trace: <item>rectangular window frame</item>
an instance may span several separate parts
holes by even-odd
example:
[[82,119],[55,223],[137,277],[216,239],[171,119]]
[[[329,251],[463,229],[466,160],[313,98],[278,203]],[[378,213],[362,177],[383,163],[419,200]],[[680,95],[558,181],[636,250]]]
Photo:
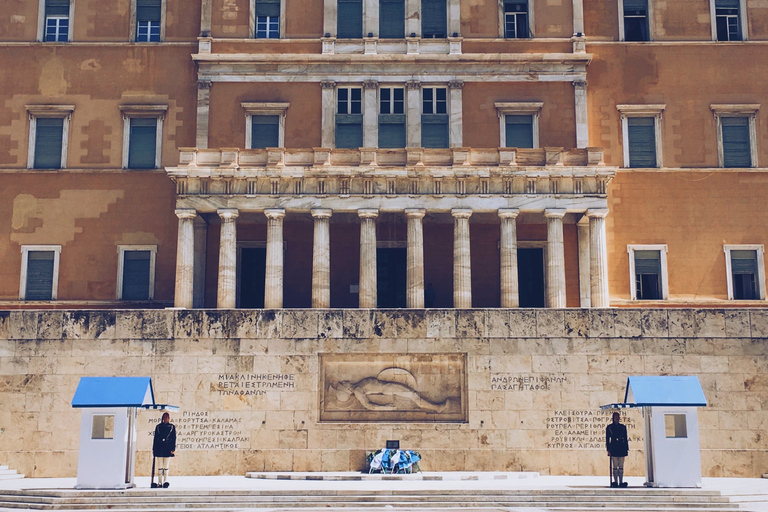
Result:
[[25,105],[28,114],[29,122],[28,154],[27,157],[27,169],[34,169],[37,129],[37,118],[63,118],[62,133],[60,169],[65,169],[67,161],[69,130],[71,118],[75,105]]
[[757,265],[757,289],[759,298],[755,300],[765,301],[766,297],[765,270],[764,265],[764,245],[760,244],[724,244],[723,249],[725,253],[726,265],[726,273],[728,300],[734,300],[734,287],[732,270],[731,251],[738,250],[752,250],[756,251]]
[[161,0],[161,11],[160,30],[159,41],[138,41],[138,25],[137,14],[138,10],[137,8],[138,0],[131,0],[130,11],[131,18],[130,39],[131,42],[150,43],[165,42],[166,32],[166,8],[167,0]]
[[256,5],[256,0],[249,0],[249,35],[251,39],[263,40],[268,41],[276,39],[285,39],[285,17],[286,19],[285,8],[286,0],[280,0],[279,23],[279,32],[278,37],[257,38],[257,28]]
[[[739,0],[739,19],[741,39],[738,41],[749,41],[747,10],[746,0]],[[712,41],[719,41],[717,37],[717,25],[716,4],[716,0],[710,0],[711,38],[712,36]],[[725,42],[732,42],[730,41],[722,41]]]
[[624,0],[617,0],[618,6],[618,21],[619,41],[626,42],[633,42],[638,43],[654,41],[654,0],[648,0],[648,41],[626,41],[625,35],[624,16]]
[[722,123],[722,117],[746,117],[748,120],[748,124],[750,143],[750,166],[745,168],[753,168],[758,167],[758,155],[757,144],[758,140],[756,130],[756,116],[761,104],[712,104],[710,107],[715,117],[717,136],[718,160],[718,167],[725,168]]
[[[365,138],[365,127],[364,122],[365,100],[363,86],[359,84],[338,84],[334,91],[334,130],[333,134],[334,148],[338,148],[337,140],[338,134],[339,116],[359,116],[359,122],[361,133],[361,148]],[[351,90],[360,90],[360,112],[351,112],[353,104]],[[339,92],[342,90],[347,90],[346,108],[347,112],[340,112],[340,101],[345,101],[339,99]],[[348,149],[359,149],[357,148],[345,148]],[[352,124],[359,124],[357,123],[349,123]]]
[[284,148],[285,117],[287,109],[290,107],[290,103],[286,102],[242,102],[241,105],[245,112],[246,123],[245,140],[245,149],[251,149],[252,141],[252,117],[262,115],[279,115],[278,136],[278,147]]
[[621,116],[622,141],[623,145],[623,168],[630,168],[629,128],[628,123],[628,118],[633,117],[654,117],[654,136],[655,142],[656,164],[654,168],[661,168],[664,166],[663,161],[663,147],[662,126],[663,112],[666,106],[665,104],[632,105],[621,104],[616,107]]
[[[403,146],[398,146],[395,148],[405,148],[408,144],[408,91],[404,84],[388,84],[379,87],[377,93],[377,122],[379,136],[382,132],[381,126],[383,118],[380,116],[398,116],[402,115],[402,126],[404,139]],[[402,90],[402,112],[395,112],[398,102],[395,98],[394,90]],[[383,100],[383,91],[389,90],[389,100]],[[382,112],[382,105],[387,103],[389,112]],[[380,145],[381,139],[377,141],[377,147],[384,147]]]
[[58,287],[61,245],[21,245],[21,251],[22,255],[19,293],[19,301],[25,301],[27,292],[27,281],[28,259],[30,252],[35,252],[54,251],[53,271],[51,295],[51,301],[57,300],[58,292]]
[[149,284],[148,297],[146,300],[150,301],[154,300],[155,276],[157,245],[118,245],[118,268],[116,294],[117,301],[128,300],[134,299],[123,299],[123,294],[124,260],[126,252],[137,251],[150,251]]
[[155,159],[155,169],[161,168],[162,145],[163,131],[163,121],[169,106],[156,104],[154,105],[133,104],[129,105],[121,105],[120,109],[123,115],[123,136],[122,169],[129,169],[130,131],[130,120],[133,118],[155,118],[157,121],[156,134]]
[[[47,18],[46,13],[45,0],[39,0],[38,19],[38,27],[37,42],[45,42],[46,26],[46,20]],[[70,0],[69,4],[68,21],[68,27],[67,42],[72,42],[74,13],[75,0]],[[48,43],[57,43],[61,44],[63,42],[57,42],[51,41]]]
[[[447,116],[447,132],[448,138],[446,148],[451,148],[451,131],[450,127],[451,121],[451,88],[444,84],[439,84],[423,83],[419,91],[419,103],[421,130],[422,137],[420,144],[423,148],[424,126],[424,116],[435,115],[443,115]],[[436,92],[441,89],[445,90],[445,113],[436,112],[439,103]],[[426,90],[432,90],[433,92],[431,103],[432,105],[432,113],[424,113],[424,107],[425,101],[424,97]]]
[[528,34],[524,37],[517,36],[513,38],[507,36],[506,27],[506,19],[505,4],[504,0],[499,0],[498,4],[499,26],[499,37],[506,39],[530,39],[534,38],[534,26],[535,28],[534,19],[534,0],[528,0],[527,5],[527,16]]
[[629,270],[630,292],[631,301],[646,302],[650,300],[637,298],[637,292],[635,266],[635,251],[659,251],[660,255],[661,287],[662,298],[657,300],[668,300],[669,296],[667,262],[667,256],[668,246],[665,244],[642,245],[635,244],[626,246],[629,256]]
[[540,148],[539,133],[539,123],[540,113],[544,103],[542,102],[496,102],[494,103],[499,119],[499,124],[500,136],[499,140],[500,148],[508,147],[506,144],[506,115],[532,115],[532,130],[533,148]]

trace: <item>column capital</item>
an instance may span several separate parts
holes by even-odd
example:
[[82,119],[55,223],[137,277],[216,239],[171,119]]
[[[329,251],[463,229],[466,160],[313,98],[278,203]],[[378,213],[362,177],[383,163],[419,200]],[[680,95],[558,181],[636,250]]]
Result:
[[586,216],[589,218],[605,218],[609,213],[609,209],[588,209],[586,212]]
[[210,90],[213,83],[209,80],[198,80],[197,85],[199,90]]
[[336,81],[321,81],[320,84],[321,85],[321,89],[334,89],[336,85]]
[[516,219],[519,214],[519,209],[508,209],[504,208],[506,209],[499,209],[498,212],[498,216],[503,219]]
[[239,217],[239,209],[232,209],[228,208],[226,209],[217,209],[217,213],[222,220],[231,220],[235,219]]
[[374,219],[378,217],[379,212],[378,209],[359,209],[358,211],[357,209],[358,216],[363,219],[367,219],[372,218]]
[[367,81],[363,81],[363,88],[366,89],[375,89],[379,86],[379,82],[374,80],[365,80]]
[[572,85],[576,88],[586,88],[587,86],[587,81],[585,80],[574,80],[573,82],[572,80]]
[[567,210],[563,209],[545,209],[544,212],[544,216],[548,219],[552,218],[555,219],[562,219],[565,215]]
[[280,219],[284,217],[285,215],[285,210],[283,209],[265,209],[264,212],[265,216],[269,219]]
[[408,81],[405,83],[406,89],[413,90],[417,90],[421,88],[421,83],[418,81]]
[[455,218],[469,219],[473,212],[472,209],[460,208],[455,208],[451,210],[451,215]]
[[411,218],[415,218],[420,219],[424,217],[427,210],[423,209],[411,208],[410,209],[406,209],[404,210],[406,217]]
[[464,82],[459,80],[451,80],[448,85],[450,89],[462,89],[464,86]]
[[311,214],[313,218],[330,218],[332,215],[332,209],[317,208],[315,209],[311,209]]
[[193,219],[197,217],[197,211],[194,209],[175,209],[174,212],[179,219]]

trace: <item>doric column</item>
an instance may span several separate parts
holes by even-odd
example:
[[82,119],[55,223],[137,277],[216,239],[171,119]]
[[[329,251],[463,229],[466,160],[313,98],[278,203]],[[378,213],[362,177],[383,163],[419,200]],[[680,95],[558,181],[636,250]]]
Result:
[[332,209],[312,209],[311,213],[314,219],[313,255],[312,280],[312,308],[330,308],[330,234],[329,230],[330,220],[332,213]]
[[472,214],[472,209],[452,209],[451,213],[454,218],[454,275],[453,280],[454,308],[458,308],[463,309],[472,307],[471,282],[470,243],[469,219]]
[[554,308],[562,308],[566,307],[565,273],[564,260],[563,219],[566,210],[554,209],[547,209],[544,213],[547,220],[547,307]]
[[378,147],[378,113],[377,96],[378,82],[374,81],[364,81],[363,86],[363,147],[370,148],[374,148]]
[[463,86],[463,82],[454,80],[449,82],[450,96],[449,131],[449,137],[450,147],[463,147]]
[[425,308],[424,272],[423,237],[423,229],[422,220],[425,215],[425,209],[406,209],[405,212],[407,219],[407,301],[406,306],[409,308]]
[[410,37],[412,34],[416,37],[421,37],[421,25],[420,8],[421,0],[405,0],[405,33],[406,37]]
[[572,81],[574,89],[576,128],[576,140],[577,148],[585,148],[589,146],[588,116],[587,97],[586,89],[587,85],[587,81]]
[[516,220],[519,213],[518,209],[499,209],[498,214],[501,220],[500,237],[501,289],[501,308],[519,308],[518,268],[517,255]]
[[324,0],[324,7],[323,20],[324,34],[330,37],[335,37],[337,34],[337,18],[338,14],[337,7],[337,0]]
[[198,88],[197,114],[196,129],[196,147],[203,149],[208,148],[209,116],[209,101],[211,85],[211,81],[198,81]]
[[421,83],[416,81],[407,81],[406,86],[407,97],[406,100],[406,147],[421,147],[421,116],[420,91]]
[[378,215],[378,210],[374,209],[361,209],[357,211],[361,221],[360,242],[359,298],[359,308],[377,308],[377,294],[376,219]]
[[607,209],[589,209],[586,214],[589,219],[590,247],[590,273],[591,307],[598,308],[602,308],[609,307],[608,275],[607,266],[607,250],[605,218],[610,211]]
[[590,243],[589,220],[585,214],[577,224],[578,251],[579,253],[579,274],[580,296],[580,307],[585,308],[591,307],[591,303],[590,252]]
[[180,308],[193,308],[194,256],[194,223],[197,213],[195,209],[176,209],[175,213],[179,219],[177,247],[176,277],[175,288],[174,306]]
[[321,84],[321,126],[321,146],[324,148],[333,148],[335,140],[335,111],[336,107],[335,102],[335,82],[331,81],[322,81]]
[[285,209],[268,209],[264,212],[268,220],[267,223],[267,237],[266,260],[265,283],[265,308],[270,309],[283,308],[283,221],[285,214]]
[[220,243],[218,275],[218,282],[217,305],[218,309],[230,309],[236,307],[236,265],[237,257],[236,242],[237,238],[236,233],[236,220],[239,215],[238,209],[219,209],[217,212],[221,220]]

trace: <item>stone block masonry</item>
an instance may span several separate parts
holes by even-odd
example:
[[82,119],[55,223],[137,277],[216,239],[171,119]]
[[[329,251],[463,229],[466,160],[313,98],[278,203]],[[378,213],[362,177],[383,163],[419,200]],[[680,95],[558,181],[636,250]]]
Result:
[[[545,474],[598,475],[607,472],[603,429],[610,419],[598,406],[622,400],[627,375],[698,375],[710,406],[699,410],[703,475],[759,477],[768,465],[768,342],[768,309],[639,309],[293,310],[0,311],[0,460],[32,477],[71,477],[76,475],[80,413],[69,406],[80,376],[151,375],[157,402],[178,404],[182,409],[171,417],[179,428],[179,447],[172,471],[176,475],[243,474],[248,471],[342,471],[363,469],[366,452],[383,447],[387,439],[399,439],[402,447],[421,452],[424,470],[528,470]],[[627,411],[631,450],[627,473],[640,476],[644,471],[641,412]],[[139,412],[137,475],[149,473],[151,433],[160,414]]]

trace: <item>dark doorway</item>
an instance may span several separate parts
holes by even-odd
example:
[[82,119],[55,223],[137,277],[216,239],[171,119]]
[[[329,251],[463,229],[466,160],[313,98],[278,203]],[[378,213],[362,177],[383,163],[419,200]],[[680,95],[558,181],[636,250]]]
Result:
[[518,271],[519,293],[520,308],[545,308],[543,248],[521,248],[517,250],[518,258]]
[[265,288],[266,248],[242,247],[240,254],[240,261],[238,267],[240,269],[239,284],[239,308],[264,308]]
[[406,283],[407,261],[407,248],[379,248],[377,251],[377,279],[378,285],[377,294],[377,306],[380,308],[401,308],[406,307]]

